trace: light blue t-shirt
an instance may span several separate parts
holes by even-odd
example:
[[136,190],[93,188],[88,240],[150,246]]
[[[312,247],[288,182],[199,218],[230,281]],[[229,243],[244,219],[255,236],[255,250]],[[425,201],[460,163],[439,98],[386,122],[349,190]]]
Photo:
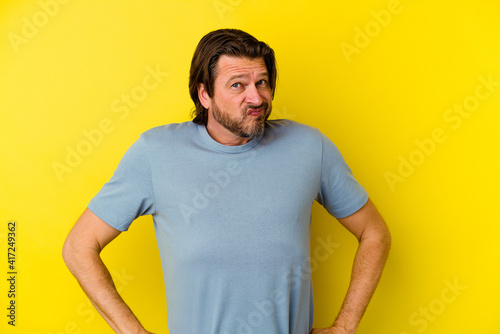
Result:
[[264,134],[241,146],[225,146],[213,140],[204,126],[189,122],[156,127],[142,134],[126,153],[111,179],[90,202],[89,209],[114,228],[124,232],[139,215],[152,215],[163,269],[167,299],[169,332],[173,334],[246,334],[255,333],[278,334],[308,334],[313,325],[313,298],[310,265],[310,228],[312,203],[315,199],[337,218],[345,217],[359,210],[368,200],[367,193],[354,177],[334,144],[316,129],[296,122],[285,120],[268,121]]

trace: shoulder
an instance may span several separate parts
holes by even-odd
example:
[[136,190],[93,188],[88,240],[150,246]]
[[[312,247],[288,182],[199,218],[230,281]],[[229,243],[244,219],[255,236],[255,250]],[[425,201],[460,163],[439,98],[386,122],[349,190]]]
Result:
[[191,131],[196,128],[196,124],[191,121],[188,121],[180,123],[172,123],[159,126],[150,129],[142,133],[140,136],[147,140],[151,140],[160,139],[165,137],[182,135],[187,132]]
[[150,129],[142,133],[138,141],[149,146],[151,145],[160,144],[164,145],[171,142],[179,140],[181,138],[185,137],[189,138],[192,134],[193,131],[197,131],[196,128],[196,124],[191,121],[179,123],[172,123],[159,126]]
[[269,120],[267,125],[269,134],[273,136],[283,137],[289,140],[296,140],[304,142],[314,141],[315,142],[321,142],[321,135],[320,131],[316,128],[305,124],[290,120],[284,119],[277,119],[275,120]]
[[129,151],[140,152],[141,155],[146,154],[152,157],[158,153],[172,147],[177,143],[193,137],[193,131],[197,131],[196,124],[191,122],[184,122],[182,123],[172,123],[155,127],[148,130],[142,133],[129,149]]
[[272,131],[284,131],[292,133],[298,133],[305,134],[318,135],[320,131],[316,128],[302,123],[286,119],[274,119],[268,121],[268,128]]

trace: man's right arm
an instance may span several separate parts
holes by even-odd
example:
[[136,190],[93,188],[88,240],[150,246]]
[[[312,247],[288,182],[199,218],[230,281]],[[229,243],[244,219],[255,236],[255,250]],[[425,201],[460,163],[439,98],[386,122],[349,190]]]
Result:
[[64,243],[63,252],[63,258],[68,268],[74,276],[94,306],[115,332],[124,334],[133,333],[148,333],[118,293],[108,270],[101,259],[100,253],[104,247],[121,233],[103,221],[87,208],[75,224]]

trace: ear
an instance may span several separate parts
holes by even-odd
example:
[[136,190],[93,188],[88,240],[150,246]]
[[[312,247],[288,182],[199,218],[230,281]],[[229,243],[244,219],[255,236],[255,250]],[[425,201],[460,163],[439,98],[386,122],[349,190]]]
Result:
[[204,108],[208,110],[211,104],[211,99],[208,93],[205,88],[203,83],[199,83],[197,88],[198,90],[198,97],[200,101]]

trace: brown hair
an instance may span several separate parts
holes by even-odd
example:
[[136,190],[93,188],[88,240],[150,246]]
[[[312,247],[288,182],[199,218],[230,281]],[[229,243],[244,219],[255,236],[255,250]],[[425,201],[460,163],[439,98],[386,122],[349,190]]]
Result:
[[277,72],[274,51],[266,43],[259,41],[251,35],[243,31],[236,29],[220,29],[211,32],[204,36],[200,41],[194,53],[191,65],[189,81],[189,87],[190,95],[195,105],[193,112],[194,117],[193,122],[199,124],[206,124],[208,117],[207,109],[204,108],[198,97],[198,85],[202,83],[210,97],[213,97],[214,89],[214,82],[217,75],[217,65],[219,57],[223,55],[234,57],[263,58],[266,65],[269,77],[269,83],[273,98],[275,92],[277,76]]

